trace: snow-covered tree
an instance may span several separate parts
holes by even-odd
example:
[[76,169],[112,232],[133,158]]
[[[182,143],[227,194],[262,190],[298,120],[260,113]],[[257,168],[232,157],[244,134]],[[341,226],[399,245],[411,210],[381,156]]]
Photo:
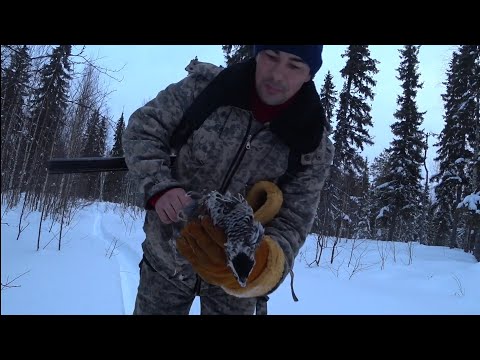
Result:
[[378,198],[380,202],[380,207],[384,209],[383,218],[388,228],[387,240],[392,241],[394,236],[405,238],[405,240],[418,240],[418,234],[414,231],[419,229],[417,225],[421,212],[421,207],[423,196],[421,169],[423,162],[423,153],[425,146],[423,133],[420,129],[423,119],[424,112],[419,111],[416,100],[418,89],[422,88],[423,84],[419,82],[418,63],[419,46],[407,45],[400,51],[401,62],[398,69],[399,74],[397,78],[402,82],[402,94],[398,96],[397,103],[399,107],[394,116],[397,121],[390,126],[394,137],[387,151],[389,161],[385,164],[386,168],[381,177],[377,179],[377,191],[383,193]]
[[23,167],[19,181],[24,187],[25,191],[36,194],[31,202],[35,210],[39,204],[39,196],[45,189],[47,179],[45,163],[52,155],[58,142],[61,138],[61,134],[65,125],[65,114],[68,104],[71,75],[71,45],[60,45],[53,49],[48,61],[40,70],[41,75],[39,88],[35,90],[35,95],[31,107],[30,126],[28,130],[28,140],[25,145],[25,155],[22,163]]
[[[445,111],[444,117],[445,125],[439,137],[439,147],[437,160],[440,166],[439,172],[432,177],[432,181],[436,182],[435,187],[436,200],[435,207],[435,217],[444,219],[448,226],[443,226],[448,229],[450,247],[465,246],[465,237],[468,233],[465,228],[465,218],[460,215],[459,206],[467,196],[473,193],[472,178],[473,170],[471,165],[475,163],[474,151],[476,140],[478,113],[478,59],[479,53],[478,46],[464,45],[454,52],[447,72],[446,93],[442,95],[444,101]],[[462,233],[461,240],[461,245],[457,236]],[[437,230],[437,234],[442,233]]]
[[253,45],[222,45],[222,49],[225,57],[227,66],[237,63],[242,62],[250,58],[253,54]]
[[346,65],[341,71],[341,75],[345,80],[340,96],[339,107],[337,111],[336,126],[333,136],[335,148],[335,154],[331,174],[331,184],[333,184],[331,192],[331,203],[335,226],[335,235],[340,236],[343,230],[353,216],[350,211],[355,205],[352,201],[351,196],[355,196],[354,191],[357,180],[361,177],[364,170],[364,162],[361,153],[366,145],[374,144],[369,133],[369,127],[372,127],[371,107],[370,103],[374,98],[373,89],[377,82],[372,78],[378,71],[376,66],[379,62],[371,58],[369,49],[367,45],[350,45],[342,56],[347,58]]
[[329,70],[325,77],[323,85],[320,92],[320,99],[324,109],[328,124],[331,126],[333,116],[337,101],[337,92],[333,83],[333,77]]

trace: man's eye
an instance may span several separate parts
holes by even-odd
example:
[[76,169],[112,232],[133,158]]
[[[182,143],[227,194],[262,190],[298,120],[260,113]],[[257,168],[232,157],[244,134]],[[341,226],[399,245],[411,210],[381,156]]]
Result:
[[289,67],[293,70],[300,70],[300,67],[297,66],[293,64],[289,64]]
[[277,56],[273,54],[266,53],[266,56],[271,60],[276,60],[277,58]]

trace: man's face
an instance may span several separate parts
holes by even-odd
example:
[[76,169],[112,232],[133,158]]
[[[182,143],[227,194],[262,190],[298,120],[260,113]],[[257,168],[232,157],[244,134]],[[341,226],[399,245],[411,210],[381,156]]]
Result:
[[303,84],[311,79],[309,66],[298,56],[285,52],[273,50],[265,50],[258,53],[256,59],[256,68],[255,81],[257,92],[260,98],[265,104],[272,105],[278,105],[284,103],[289,99],[301,88]]

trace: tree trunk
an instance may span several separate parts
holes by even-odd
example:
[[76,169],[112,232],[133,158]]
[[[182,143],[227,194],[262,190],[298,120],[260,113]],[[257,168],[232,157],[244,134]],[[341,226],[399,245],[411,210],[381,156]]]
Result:
[[421,212],[420,239],[420,244],[427,244],[428,224],[429,200],[428,202],[429,194],[429,174],[427,165],[426,161],[427,157],[428,145],[428,139],[429,135],[426,133],[425,144],[425,148],[423,160],[423,163],[425,171],[425,183],[423,195],[423,202]]
[[42,210],[40,220],[38,232],[37,243],[37,251],[38,251],[40,247],[41,231],[43,220],[45,207],[45,203],[42,207]]
[[480,263],[480,231],[477,229],[475,229],[472,236],[473,237],[472,241],[474,242],[474,255],[478,262],[479,261]]
[[23,216],[25,211],[26,205],[26,195],[24,198],[22,209],[19,220],[18,227],[18,234],[16,240],[18,240],[22,231],[21,224],[22,224]]
[[453,214],[452,219],[453,219],[452,223],[452,227],[450,235],[449,243],[449,247],[452,249],[457,247],[457,232],[459,216],[459,210],[455,207],[460,203],[461,199],[461,188],[460,184],[457,188],[456,195],[456,201],[454,204]]
[[62,250],[61,249],[61,245],[63,228],[65,216],[65,210],[67,206],[66,201],[66,195],[65,198],[63,202],[61,220],[60,230],[59,234],[58,251]]
[[388,233],[387,239],[388,241],[392,241],[393,239],[394,233],[397,223],[397,211],[396,209],[392,215],[391,221]]

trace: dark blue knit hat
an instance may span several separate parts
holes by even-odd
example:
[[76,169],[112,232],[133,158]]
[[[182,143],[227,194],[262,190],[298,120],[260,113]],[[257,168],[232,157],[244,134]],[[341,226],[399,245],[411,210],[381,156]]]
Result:
[[309,65],[310,69],[310,73],[313,78],[318,71],[322,65],[322,57],[323,45],[254,45],[254,52],[255,56],[261,51],[269,49],[270,50],[274,50],[286,52],[293,54],[299,57]]

